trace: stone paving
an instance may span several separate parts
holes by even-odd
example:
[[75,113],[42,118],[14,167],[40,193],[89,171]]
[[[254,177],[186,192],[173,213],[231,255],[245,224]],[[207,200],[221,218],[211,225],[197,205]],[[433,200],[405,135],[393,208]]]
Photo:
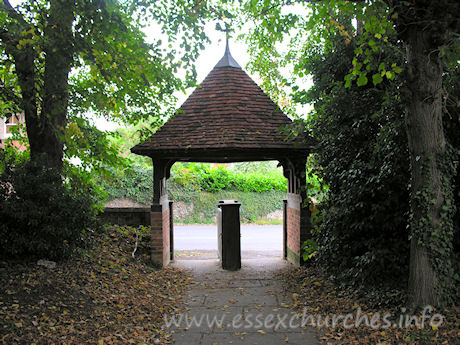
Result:
[[[170,328],[173,335],[174,345],[222,345],[226,344],[239,345],[277,345],[281,344],[314,345],[319,344],[316,331],[310,327],[301,328],[299,318],[294,317],[295,313],[289,308],[292,299],[283,293],[282,282],[274,278],[275,273],[291,266],[280,258],[269,258],[265,257],[242,260],[242,269],[235,272],[221,270],[218,259],[200,260],[177,260],[172,266],[188,269],[195,279],[185,299],[185,306],[189,323],[194,316],[196,322],[187,325],[184,314],[181,324]],[[288,327],[291,319],[294,327]],[[201,319],[201,326],[197,325]]]

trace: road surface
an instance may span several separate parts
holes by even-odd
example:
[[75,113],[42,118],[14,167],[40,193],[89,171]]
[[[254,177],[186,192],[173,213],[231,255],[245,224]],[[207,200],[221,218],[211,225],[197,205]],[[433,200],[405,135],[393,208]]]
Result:
[[[215,257],[217,254],[217,225],[174,225],[174,249],[178,258],[191,255],[195,256],[193,253],[210,257]],[[242,257],[255,256],[282,256],[283,244],[282,225],[241,225],[241,243]]]

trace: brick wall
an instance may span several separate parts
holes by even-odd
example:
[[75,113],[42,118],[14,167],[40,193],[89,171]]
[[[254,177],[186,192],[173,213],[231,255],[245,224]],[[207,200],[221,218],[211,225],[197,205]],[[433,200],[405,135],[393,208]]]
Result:
[[167,205],[163,205],[162,217],[163,237],[163,266],[167,265],[169,263],[170,259],[170,216],[169,203],[165,204]]
[[162,217],[161,204],[159,209],[155,209],[152,205],[152,210],[150,214],[151,226],[151,235],[150,239],[151,243],[150,242],[151,248],[151,260],[154,264],[159,266],[163,266],[163,234]]
[[129,208],[105,208],[103,213],[99,214],[99,218],[106,224],[125,225],[137,227],[141,225],[146,226],[150,226],[150,208]]
[[301,234],[301,198],[299,194],[288,193],[287,196],[287,259],[291,262],[296,265],[300,265],[300,256]]
[[289,207],[287,209],[287,223],[288,221],[287,228],[287,245],[290,250],[295,253],[298,254],[300,250],[300,211]]
[[170,260],[170,231],[169,202],[167,197],[161,199],[161,204],[152,205],[150,214],[151,232],[151,259],[154,264],[158,266],[167,266]]

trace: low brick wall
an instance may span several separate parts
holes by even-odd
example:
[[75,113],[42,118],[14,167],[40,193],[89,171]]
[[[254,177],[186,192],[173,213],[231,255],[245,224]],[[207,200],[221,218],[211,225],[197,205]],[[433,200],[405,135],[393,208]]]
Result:
[[287,193],[287,248],[287,259],[292,263],[296,265],[300,265],[300,257],[301,235],[301,199],[299,195],[291,193]]
[[163,235],[163,225],[162,221],[163,217],[162,212],[162,205],[153,205],[152,210],[150,214],[151,224],[150,242],[151,250],[151,262],[160,267],[163,266],[164,261],[163,248],[164,244]]
[[160,204],[152,204],[150,215],[151,223],[151,257],[152,263],[159,267],[168,265],[170,258],[170,219],[169,202],[167,197],[163,197]]
[[124,225],[137,227],[138,226],[150,226],[150,208],[104,208],[104,211],[99,216],[102,221],[107,224],[120,225],[120,226]]
[[165,266],[169,263],[170,259],[170,215],[169,202],[165,203],[167,204],[163,204],[162,217],[162,222],[163,230],[162,228],[163,240],[163,266]]

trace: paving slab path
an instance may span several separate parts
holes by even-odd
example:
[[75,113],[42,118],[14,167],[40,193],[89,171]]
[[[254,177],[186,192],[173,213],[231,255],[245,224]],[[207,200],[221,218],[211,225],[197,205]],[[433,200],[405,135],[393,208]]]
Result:
[[265,257],[242,260],[242,270],[234,272],[222,270],[217,259],[199,260],[178,260],[173,263],[174,267],[186,269],[192,274],[194,281],[185,298],[185,308],[187,312],[181,315],[175,315],[177,321],[168,330],[172,332],[175,345],[224,345],[228,344],[237,345],[278,345],[282,344],[311,345],[319,344],[316,331],[309,326],[301,327],[301,317],[289,308],[291,301],[291,297],[283,293],[282,282],[276,278],[276,273],[292,266],[280,258],[272,257]]

